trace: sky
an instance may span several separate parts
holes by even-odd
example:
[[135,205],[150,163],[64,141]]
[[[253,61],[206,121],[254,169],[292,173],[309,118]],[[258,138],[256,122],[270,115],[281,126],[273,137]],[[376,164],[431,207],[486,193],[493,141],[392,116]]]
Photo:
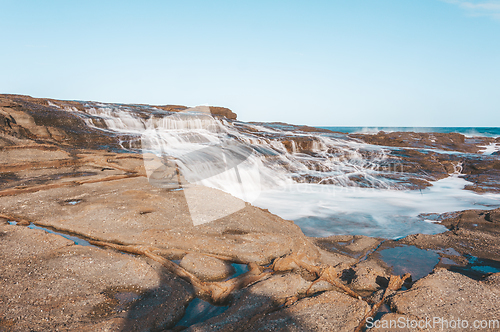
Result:
[[228,107],[238,114],[238,119],[245,121],[275,121],[322,126],[500,126],[500,1],[442,0],[218,1],[69,1],[8,1],[0,0],[0,92],[68,100],[89,100],[105,102],[152,104],[208,105]]

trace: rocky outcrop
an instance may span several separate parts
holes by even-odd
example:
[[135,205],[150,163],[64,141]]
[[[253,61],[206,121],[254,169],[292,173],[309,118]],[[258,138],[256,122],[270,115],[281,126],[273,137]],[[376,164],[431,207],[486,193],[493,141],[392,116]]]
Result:
[[191,326],[187,331],[244,331],[246,326],[257,316],[263,315],[276,309],[279,305],[283,305],[288,299],[304,295],[311,283],[305,280],[297,274],[287,274],[283,275],[275,275],[235,294],[234,303],[229,309],[219,316],[210,319],[202,323]]
[[[237,114],[236,114],[229,109],[224,107],[220,107],[210,106],[209,108],[212,115],[219,117],[226,118],[232,120],[236,120],[237,118]],[[189,108],[188,107],[179,105],[164,105],[158,106],[157,105],[153,106],[153,107],[157,108],[171,112],[180,112],[185,110]]]
[[456,151],[477,153],[480,149],[479,144],[488,144],[496,140],[493,138],[483,137],[467,138],[463,135],[459,133],[429,133],[407,132],[385,132],[381,131],[376,134],[350,134],[349,136],[361,139],[370,144],[398,147],[423,148],[440,149],[448,151]]
[[315,239],[315,243],[322,248],[328,250],[337,250],[345,253],[350,256],[358,258],[367,255],[371,251],[375,249],[383,240],[371,237],[359,235],[337,235],[328,237]]
[[428,133],[394,132],[390,133],[380,132],[374,135],[368,134],[350,134],[349,136],[370,144],[380,145],[399,148],[389,150],[389,158],[385,161],[392,165],[393,170],[407,175],[407,179],[394,178],[399,181],[414,189],[421,189],[431,185],[429,181],[434,181],[447,177],[450,173],[459,172],[463,174],[465,179],[473,183],[465,188],[479,192],[500,192],[500,162],[496,154],[484,155],[480,153],[484,147],[499,140],[491,137],[469,137],[456,133]]
[[46,143],[53,144],[58,144],[71,147],[77,146],[91,148],[120,148],[118,143],[120,138],[115,135],[101,131],[88,127],[82,119],[76,115],[63,108],[83,107],[75,102],[61,102],[57,101],[58,105],[52,103],[47,99],[37,99],[26,96],[10,95],[0,95],[0,125],[0,146],[14,146],[20,144]]
[[231,120],[235,120],[237,119],[237,115],[229,109],[224,107],[218,107],[210,106],[210,110],[211,114],[217,116],[226,118]]
[[[307,238],[297,225],[214,189],[191,186],[186,188],[154,186],[148,179],[142,155],[122,152],[118,136],[88,127],[81,118],[72,114],[83,104],[2,94],[0,104],[0,330],[14,331],[45,330],[105,331],[180,330],[185,327],[190,331],[359,331],[369,318],[384,313],[385,318],[420,318],[430,314],[486,319],[486,314],[498,315],[499,277],[481,265],[495,269],[500,259],[497,241],[500,210],[463,212],[440,219],[451,231],[435,235],[413,235],[399,241],[389,241],[362,236],[335,236],[319,239]],[[384,264],[382,250],[403,246],[429,249],[437,259],[419,281],[393,276],[399,266]],[[424,171],[426,175],[412,181],[438,178],[453,171],[457,158],[401,148],[399,158],[407,158],[412,174]],[[200,202],[214,196],[223,202],[231,201],[242,207],[208,223],[195,224],[186,196],[189,189]],[[189,326],[178,325],[187,309],[196,311],[195,296],[227,310]],[[296,153],[314,153],[319,141],[305,139],[289,140],[288,150],[295,144]],[[444,136],[437,141],[443,148],[467,150],[467,139],[453,136]],[[233,118],[227,109],[212,108],[212,113]],[[236,263],[249,269],[237,274],[233,269]],[[480,162],[475,169],[482,174],[487,172],[487,167]],[[171,105],[162,109],[180,112],[184,107]],[[394,312],[383,312],[382,303],[390,303]],[[438,260],[438,270],[427,276]],[[465,172],[475,173],[465,162]],[[399,291],[402,284],[409,290]]]
[[286,149],[290,153],[311,153],[316,152],[320,150],[322,146],[320,141],[313,137],[303,137],[297,136],[299,137],[291,137],[288,139],[283,139],[282,142]]
[[493,156],[485,158],[473,158],[469,159],[464,162],[463,172],[465,175],[465,179],[473,183],[473,185],[466,186],[466,189],[472,190],[483,193],[486,192],[499,192],[499,181],[498,179],[500,175],[500,161],[497,156]]
[[500,261],[500,245],[497,240],[500,233],[500,218],[498,218],[500,209],[490,210],[492,211],[474,210],[463,211],[447,217],[440,222],[451,230],[440,234],[433,235],[417,234],[408,236],[399,242],[417,246],[421,248],[436,250],[440,250],[444,253],[453,251],[459,255],[471,255],[478,258],[488,260]]
[[[84,111],[84,103],[75,101],[65,101],[18,95],[0,95],[0,145],[16,145],[18,140],[35,140],[39,142],[48,142],[60,144],[67,146],[106,149],[121,149],[119,142],[124,140],[121,136],[87,126],[84,120],[71,110]],[[237,119],[236,114],[227,108],[219,107],[210,107],[211,114],[233,120]],[[175,105],[155,106],[143,105],[152,109],[157,108],[172,112],[177,112],[185,110],[186,106]]]

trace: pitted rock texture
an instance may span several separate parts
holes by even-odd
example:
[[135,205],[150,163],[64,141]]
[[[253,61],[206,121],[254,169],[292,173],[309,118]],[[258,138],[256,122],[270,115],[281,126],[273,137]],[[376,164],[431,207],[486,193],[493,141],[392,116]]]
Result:
[[[403,314],[408,314],[422,318],[427,318],[440,317],[450,320],[467,320],[471,327],[475,320],[491,320],[500,318],[500,307],[497,305],[500,300],[500,293],[497,289],[486,284],[469,278],[463,275],[449,271],[445,269],[437,269],[430,275],[416,282],[410,290],[394,295],[391,300],[391,307],[397,312]],[[465,331],[470,329],[456,329],[460,331]],[[489,329],[492,331],[496,329]]]

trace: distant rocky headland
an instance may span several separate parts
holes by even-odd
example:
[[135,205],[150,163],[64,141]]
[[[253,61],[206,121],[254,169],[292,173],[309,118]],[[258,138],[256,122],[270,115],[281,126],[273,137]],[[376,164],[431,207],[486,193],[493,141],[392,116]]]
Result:
[[[415,234],[396,240],[349,234],[310,238],[294,223],[216,189],[195,186],[190,188],[200,200],[216,195],[223,201],[237,200],[244,207],[222,218],[194,226],[183,190],[151,185],[137,136],[129,132],[111,131],[103,116],[98,117],[88,109],[104,104],[36,98],[18,95],[0,95],[0,331],[360,331],[373,326],[375,331],[467,331],[477,324],[485,331],[500,330],[500,209],[459,211],[431,216],[448,230],[436,235]],[[258,149],[269,158],[270,167],[286,168],[294,181],[378,188],[390,182],[395,188],[417,190],[425,188],[455,172],[471,183],[466,189],[485,194],[500,193],[500,159],[498,153],[482,154],[484,147],[500,145],[500,138],[466,136],[459,134],[418,133],[338,134],[341,139],[354,141],[361,147],[355,151],[371,162],[366,168],[378,174],[353,172],[336,177],[324,177],[327,166],[311,157],[324,147],[319,136],[311,135],[325,130],[304,126],[256,123],[252,127],[237,123],[235,113],[224,107],[208,107],[212,115],[256,140],[279,142],[279,148],[305,157],[301,164],[286,163],[266,146]],[[121,105],[132,109],[141,118],[160,117],[167,112],[183,112],[186,106]],[[348,158],[344,150],[327,147],[333,164]],[[375,151],[366,146],[389,147],[373,167]],[[259,133],[258,127],[281,128],[279,134]],[[298,164],[315,171],[304,175]],[[389,327],[390,322],[407,322],[397,328]]]

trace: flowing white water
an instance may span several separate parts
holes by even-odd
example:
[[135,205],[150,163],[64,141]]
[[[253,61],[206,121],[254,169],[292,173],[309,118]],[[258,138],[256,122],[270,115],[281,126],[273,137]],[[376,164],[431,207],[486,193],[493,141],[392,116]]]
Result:
[[[81,115],[89,126],[112,132],[129,135],[129,139],[122,143],[125,149],[137,149],[164,157],[163,163],[173,170],[177,167],[188,182],[222,190],[253,204],[265,208],[285,218],[295,220],[307,235],[326,236],[334,234],[360,234],[390,238],[398,237],[413,233],[437,233],[444,230],[443,226],[427,222],[419,213],[439,213],[474,208],[492,208],[500,205],[500,196],[491,194],[481,195],[461,189],[468,183],[456,174],[434,183],[433,187],[423,190],[404,190],[394,174],[398,166],[387,167],[388,152],[385,148],[366,144],[340,135],[291,131],[259,125],[228,121],[211,117],[208,107],[199,107],[180,113],[173,113],[145,106],[121,106],[94,103],[86,105],[86,113]],[[169,181],[177,181],[175,177],[171,176]]]
[[[242,198],[237,189],[233,187],[235,182],[242,181],[246,189],[270,188],[283,185],[293,180],[312,182],[337,184],[343,186],[363,185],[368,187],[389,188],[397,185],[392,181],[381,177],[380,165],[387,157],[385,148],[367,145],[354,140],[341,139],[325,135],[315,135],[293,132],[287,132],[262,126],[216,119],[207,113],[208,107],[204,110],[199,107],[183,113],[173,113],[157,110],[147,116],[139,110],[126,107],[111,107],[88,107],[86,120],[89,125],[109,131],[125,134],[141,135],[142,149],[174,158],[188,181],[220,189]],[[260,175],[257,179],[256,169]]]
[[433,234],[446,230],[444,226],[435,224],[424,216],[418,216],[425,213],[441,213],[469,209],[485,209],[499,206],[500,194],[487,194],[479,195],[474,192],[462,189],[469,183],[458,175],[454,174],[447,178],[434,182],[432,187],[421,190],[400,190],[330,186],[324,186],[313,184],[294,184],[282,190],[276,190],[263,192],[254,204],[267,208],[272,212],[284,218],[294,220],[308,236],[326,236],[338,234],[356,234],[388,238],[396,238],[416,233]]
[[485,155],[491,155],[496,152],[500,151],[500,144],[496,143],[490,143],[489,145],[485,146],[479,146],[483,148],[483,149],[479,151]]

